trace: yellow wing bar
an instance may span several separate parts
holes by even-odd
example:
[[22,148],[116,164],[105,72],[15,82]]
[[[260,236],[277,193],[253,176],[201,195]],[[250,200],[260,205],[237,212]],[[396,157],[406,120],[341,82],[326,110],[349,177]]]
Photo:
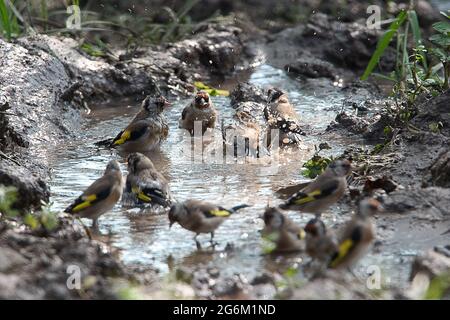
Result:
[[72,209],[72,212],[76,213],[91,206],[93,201],[94,201],[97,199],[97,195],[93,194],[94,195],[90,195],[83,198],[84,201],[79,204]]
[[120,137],[121,138],[117,140],[112,144],[116,145],[120,145],[125,143],[131,136],[131,132],[127,130],[125,131],[124,131]]

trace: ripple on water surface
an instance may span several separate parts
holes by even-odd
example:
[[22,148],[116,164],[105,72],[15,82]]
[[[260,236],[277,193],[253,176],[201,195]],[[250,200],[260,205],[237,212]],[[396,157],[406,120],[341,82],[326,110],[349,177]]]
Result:
[[[179,141],[178,119],[188,100],[176,101],[166,115],[169,121],[170,130],[169,139],[161,146],[161,153],[152,156],[155,164],[170,181],[172,193],[179,201],[191,198],[202,199],[230,207],[243,203],[248,203],[254,206],[241,211],[225,222],[216,232],[216,239],[220,244],[217,252],[213,254],[202,254],[197,252],[191,233],[176,225],[169,231],[168,218],[164,215],[137,215],[126,211],[119,205],[99,219],[101,232],[112,232],[115,245],[122,249],[123,260],[127,263],[137,263],[150,264],[160,270],[163,274],[168,271],[168,257],[172,257],[175,264],[195,264],[200,262],[218,266],[224,274],[242,273],[249,278],[265,269],[272,269],[274,261],[262,256],[260,232],[263,223],[258,217],[263,211],[269,200],[272,204],[277,202],[274,191],[292,181],[298,181],[302,179],[299,172],[303,162],[311,156],[302,152],[287,155],[283,158],[277,172],[267,175],[256,164],[230,164],[224,165],[191,163],[181,157],[182,150]],[[62,210],[84,189],[101,175],[108,161],[112,158],[118,158],[125,172],[124,160],[113,151],[100,150],[92,143],[113,136],[128,123],[139,107],[137,103],[128,108],[100,107],[94,108],[83,127],[83,134],[68,145],[61,146],[53,155],[53,179],[51,185],[53,206],[55,210]],[[337,91],[329,93],[326,98],[317,96],[314,92],[304,92],[299,83],[286,76],[284,72],[262,64],[250,77],[249,82],[264,86],[277,86],[287,91],[292,102],[305,123],[309,124],[314,132],[322,132],[334,117],[341,107],[343,98]],[[229,105],[229,98],[213,97],[213,101],[224,119],[230,118],[233,112]],[[320,143],[320,137],[314,134],[304,139],[311,144]],[[304,223],[311,217],[290,214],[297,222]],[[338,154],[343,150],[343,145],[336,141],[333,145],[333,153]],[[222,251],[227,243],[232,243],[234,250]],[[209,235],[203,235],[198,238],[206,244]],[[329,218],[329,222],[336,220]]]

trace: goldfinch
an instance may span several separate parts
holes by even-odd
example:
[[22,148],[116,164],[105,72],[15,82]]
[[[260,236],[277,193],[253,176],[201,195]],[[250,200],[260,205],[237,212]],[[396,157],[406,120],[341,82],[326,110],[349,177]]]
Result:
[[121,197],[123,188],[123,179],[119,164],[117,161],[114,160],[109,162],[103,176],[98,179],[85,190],[82,195],[75,200],[70,206],[66,208],[64,212],[70,213],[79,217],[93,219],[93,229],[98,229],[98,218],[103,214],[111,210]]
[[324,172],[300,191],[291,196],[284,204],[280,205],[280,209],[292,210],[296,210],[307,213],[312,213],[319,215],[325,210],[336,202],[344,195],[347,188],[347,182],[346,177],[351,171],[351,163],[347,160],[337,160],[331,163]]
[[198,91],[193,101],[183,109],[181,118],[179,122],[179,127],[189,131],[191,135],[194,135],[194,128],[195,122],[201,122],[202,130],[202,134],[204,134],[208,128],[214,129],[217,116],[217,112],[213,105],[211,101],[208,93],[204,91]]
[[338,250],[332,257],[329,267],[335,269],[349,268],[362,257],[367,253],[375,237],[375,228],[372,216],[381,210],[381,204],[376,200],[372,198],[368,198],[361,201],[357,212],[343,229],[339,238]]
[[128,126],[116,136],[111,143],[111,147],[116,147],[120,150],[127,153],[134,152],[147,152],[156,149],[162,141],[166,139],[168,135],[168,125],[163,113],[166,107],[171,104],[163,97],[161,96],[155,98],[147,96],[142,103],[141,111],[135,115],[135,116]]
[[164,176],[157,171],[152,161],[144,155],[140,153],[132,153],[127,157],[128,169],[128,174],[126,180],[125,189],[123,194],[122,201],[126,206],[147,205],[153,205],[155,204],[164,207],[169,207],[171,202],[171,197],[168,183]]
[[276,208],[268,207],[264,213],[263,218],[265,225],[264,229],[262,231],[262,235],[276,243],[275,252],[289,252],[302,251],[305,247],[305,231],[282,213]]
[[214,245],[213,239],[215,230],[232,214],[238,210],[249,206],[245,205],[236,206],[228,210],[222,207],[204,201],[194,200],[188,200],[181,203],[175,203],[171,208],[168,215],[170,227],[177,222],[182,227],[195,233],[194,240],[196,242],[197,248],[201,248],[200,244],[197,239],[197,236],[202,233],[211,233],[211,244]]
[[272,88],[268,90],[268,102],[264,110],[264,116],[267,123],[268,145],[270,145],[271,139],[271,130],[275,129],[279,130],[279,141],[280,147],[294,146],[299,144],[302,140],[301,135],[305,134],[301,129],[299,118],[293,106],[289,101],[286,93],[277,88]]
[[306,243],[306,252],[311,258],[316,260],[321,263],[326,267],[330,261],[333,256],[338,250],[337,242],[334,234],[327,230],[325,225],[321,219],[316,217],[310,220],[306,225],[304,229],[306,235],[305,239]]

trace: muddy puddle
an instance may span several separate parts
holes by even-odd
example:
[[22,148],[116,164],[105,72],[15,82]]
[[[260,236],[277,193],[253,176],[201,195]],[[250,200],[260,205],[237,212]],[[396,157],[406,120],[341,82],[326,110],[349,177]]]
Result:
[[[215,239],[219,244],[215,251],[198,252],[192,239],[193,235],[176,224],[170,231],[166,215],[147,214],[126,210],[119,204],[110,212],[102,216],[99,221],[101,233],[111,233],[114,246],[120,248],[124,262],[151,266],[159,270],[161,275],[166,275],[175,265],[194,266],[200,263],[218,268],[224,276],[238,273],[250,280],[265,270],[283,272],[288,267],[302,262],[302,256],[286,259],[272,258],[262,255],[264,246],[259,233],[264,223],[259,218],[269,200],[272,205],[279,202],[274,193],[280,187],[304,180],[300,174],[303,162],[311,157],[311,152],[302,152],[281,155],[278,171],[268,174],[255,164],[242,164],[234,163],[222,165],[203,163],[193,163],[181,156],[182,152],[178,122],[182,109],[189,100],[178,100],[166,114],[170,124],[169,139],[162,145],[160,154],[150,155],[156,166],[170,181],[172,193],[177,200],[193,198],[214,202],[227,207],[245,203],[253,205],[233,216],[217,230]],[[51,166],[53,170],[51,185],[53,210],[62,210],[86,187],[101,175],[110,158],[117,158],[126,172],[123,158],[114,151],[97,149],[94,142],[113,136],[128,123],[138,109],[139,102],[121,101],[109,106],[93,107],[83,126],[83,134],[68,144],[63,145],[53,153]],[[311,126],[311,134],[305,138],[305,142],[314,145],[326,140],[332,147],[328,154],[338,155],[348,146],[350,141],[322,135],[325,128],[341,109],[343,97],[338,90],[319,93],[302,90],[301,84],[285,75],[283,71],[261,64],[249,77],[248,81],[265,87],[277,86],[286,90],[303,121]],[[403,271],[399,281],[407,280],[407,266],[395,250],[380,254],[370,255],[362,261],[361,266],[367,266],[375,262],[387,270]],[[212,97],[213,101],[224,119],[229,119],[233,113],[227,97]],[[324,215],[325,222],[330,225],[346,220],[348,216],[341,208],[335,207]],[[306,223],[312,216],[291,212],[290,216],[300,224]],[[206,248],[210,235],[203,235],[198,238]],[[125,109],[114,105],[133,105]]]

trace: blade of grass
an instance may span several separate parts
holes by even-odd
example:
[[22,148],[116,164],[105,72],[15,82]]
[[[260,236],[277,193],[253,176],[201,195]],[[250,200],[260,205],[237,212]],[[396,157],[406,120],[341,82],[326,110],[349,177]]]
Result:
[[188,0],[184,6],[177,15],[177,17],[169,26],[166,32],[162,38],[161,40],[162,42],[166,42],[174,32],[180,21],[185,15],[189,13],[189,11],[200,1],[198,0]]
[[[414,10],[410,10],[409,12],[408,10],[408,19],[411,26],[411,28],[416,48],[423,45],[423,39],[422,41],[421,31],[418,19],[417,14]],[[424,54],[421,54],[423,68],[427,69],[427,63],[426,58]]]
[[393,23],[392,22],[388,29],[379,41],[376,49],[370,60],[366,69],[360,80],[367,80],[370,75],[379,61],[384,52],[388,46],[394,35],[398,31],[399,27],[403,24],[406,19],[407,15],[406,11],[401,11]]
[[7,40],[10,41],[12,32],[11,29],[11,25],[9,17],[9,11],[6,6],[6,4],[4,0],[0,0],[0,18],[1,28],[6,37]]

